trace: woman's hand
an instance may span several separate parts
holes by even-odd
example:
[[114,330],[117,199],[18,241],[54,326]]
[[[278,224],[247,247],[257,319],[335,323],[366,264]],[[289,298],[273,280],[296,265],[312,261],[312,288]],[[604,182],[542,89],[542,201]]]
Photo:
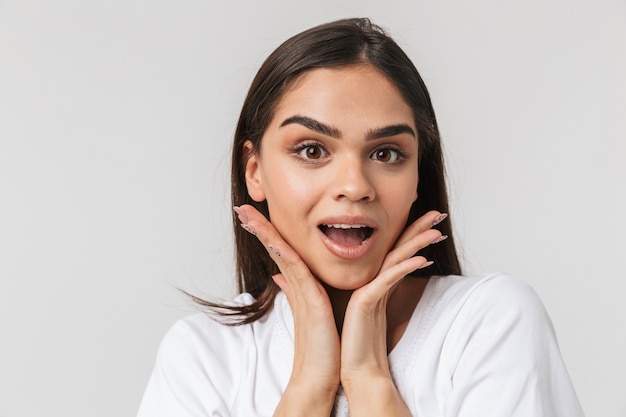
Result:
[[254,234],[265,246],[282,273],[272,277],[286,295],[294,315],[294,341],[295,345],[294,362],[291,378],[275,415],[329,415],[339,383],[343,384],[350,405],[351,415],[410,415],[392,381],[387,359],[387,301],[394,288],[408,274],[432,263],[420,256],[414,256],[419,250],[441,239],[441,233],[431,227],[446,217],[435,211],[429,212],[407,228],[397,241],[394,247],[385,258],[377,277],[369,283],[353,292],[346,310],[340,342],[332,307],[328,294],[320,282],[315,278],[296,252],[289,246],[266,218],[251,206],[245,205],[235,209],[245,229]]
[[407,275],[415,270],[429,266],[432,262],[420,256],[414,256],[418,251],[431,244],[439,242],[446,238],[437,230],[431,228],[444,219],[447,215],[432,211],[423,216],[408,227],[385,258],[377,277],[369,283],[353,292],[347,307],[344,319],[341,340],[341,365],[340,378],[348,399],[352,416],[378,415],[410,415],[392,380],[388,362],[387,335],[387,301],[399,282]]
[[340,380],[340,344],[331,303],[326,291],[321,284],[312,274],[296,252],[288,245],[265,217],[251,206],[245,205],[235,209],[245,229],[254,234],[264,245],[282,273],[272,277],[286,295],[294,317],[294,343],[295,347],[293,368],[289,383],[274,416],[294,416],[301,415],[326,417],[330,415]]

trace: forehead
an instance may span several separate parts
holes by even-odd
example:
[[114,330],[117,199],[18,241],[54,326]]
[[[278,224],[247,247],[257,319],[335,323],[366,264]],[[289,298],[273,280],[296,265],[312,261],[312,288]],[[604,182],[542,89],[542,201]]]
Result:
[[280,118],[292,113],[306,113],[311,116],[327,119],[341,119],[350,115],[359,116],[363,119],[367,119],[374,123],[379,119],[386,122],[390,119],[397,119],[396,122],[413,123],[414,116],[413,111],[396,85],[385,75],[372,65],[368,64],[357,64],[348,66],[315,69],[305,72],[288,86],[278,102],[274,112],[274,119]]

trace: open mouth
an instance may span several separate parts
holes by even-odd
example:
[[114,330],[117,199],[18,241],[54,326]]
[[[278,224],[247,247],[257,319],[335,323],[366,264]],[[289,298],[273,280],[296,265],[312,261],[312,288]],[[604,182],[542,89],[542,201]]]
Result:
[[344,246],[360,246],[372,236],[374,229],[365,225],[357,224],[323,224],[318,227],[328,238],[337,243]]

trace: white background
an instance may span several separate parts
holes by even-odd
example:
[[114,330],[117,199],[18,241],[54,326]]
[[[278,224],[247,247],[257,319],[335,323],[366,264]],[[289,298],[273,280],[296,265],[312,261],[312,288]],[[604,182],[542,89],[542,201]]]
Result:
[[626,4],[623,0],[437,1],[347,1],[339,2],[152,0],[74,1],[0,0],[0,416],[134,416],[150,372],[158,344],[169,325],[194,309],[175,289],[227,297],[233,295],[228,178],[230,143],[242,100],[256,69],[271,50],[290,35],[316,24],[342,17],[367,15],[390,31],[415,62],[430,89],[443,134],[450,177],[452,205],[451,219],[460,238],[467,272],[507,271],[531,284],[542,298],[555,324],[564,357],[587,417],[625,416],[626,343],[624,285],[626,186]]

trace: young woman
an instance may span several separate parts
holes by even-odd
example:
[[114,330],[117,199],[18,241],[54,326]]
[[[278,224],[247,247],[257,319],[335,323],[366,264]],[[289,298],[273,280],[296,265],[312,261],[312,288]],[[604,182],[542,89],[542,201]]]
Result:
[[268,57],[254,80],[244,103],[234,140],[232,166],[232,194],[240,295],[227,306],[196,299],[213,314],[199,313],[178,322],[165,336],[139,412],[139,417],[166,416],[388,416],[440,417],[582,416],[546,312],[534,292],[522,282],[501,274],[462,277],[450,224],[446,219],[448,205],[439,132],[427,89],[411,61],[390,37],[367,19],[347,19],[316,26],[289,39]]

